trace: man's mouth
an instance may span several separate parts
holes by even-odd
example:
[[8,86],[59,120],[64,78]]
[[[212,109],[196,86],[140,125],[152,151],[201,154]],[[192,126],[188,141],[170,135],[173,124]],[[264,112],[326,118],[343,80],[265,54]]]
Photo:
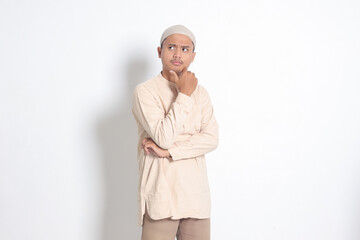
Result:
[[180,60],[171,60],[171,63],[177,66],[181,65],[183,62]]

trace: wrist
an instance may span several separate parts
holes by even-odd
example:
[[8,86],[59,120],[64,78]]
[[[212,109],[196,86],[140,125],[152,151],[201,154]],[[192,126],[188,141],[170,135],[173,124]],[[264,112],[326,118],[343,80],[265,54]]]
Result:
[[191,96],[192,92],[183,90],[180,90],[180,92],[188,96]]

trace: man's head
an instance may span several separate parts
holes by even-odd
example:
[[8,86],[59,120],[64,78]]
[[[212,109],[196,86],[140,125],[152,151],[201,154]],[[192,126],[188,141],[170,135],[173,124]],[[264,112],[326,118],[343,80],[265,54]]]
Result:
[[194,35],[189,29],[182,25],[175,25],[166,29],[163,33],[160,40],[160,47],[162,47],[164,40],[169,36],[173,34],[182,34],[190,38],[192,42],[193,46],[193,50],[195,50],[196,40]]
[[162,62],[163,66],[163,73],[167,76],[170,70],[180,73],[185,68],[187,69],[194,59],[196,54],[194,51],[196,44],[195,37],[191,31],[184,26],[180,25],[176,25],[166,29],[162,35],[160,42],[160,47],[158,47],[158,55]]

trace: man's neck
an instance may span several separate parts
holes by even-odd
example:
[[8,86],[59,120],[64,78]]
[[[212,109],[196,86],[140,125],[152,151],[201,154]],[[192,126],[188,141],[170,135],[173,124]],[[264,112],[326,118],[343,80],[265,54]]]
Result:
[[161,72],[162,76],[167,80],[170,81],[170,73],[167,71],[163,69]]

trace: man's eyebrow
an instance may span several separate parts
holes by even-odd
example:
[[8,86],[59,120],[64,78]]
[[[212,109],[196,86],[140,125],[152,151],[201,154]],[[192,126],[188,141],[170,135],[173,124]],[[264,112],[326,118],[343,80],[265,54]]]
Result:
[[[170,44],[167,45],[169,46],[177,46],[179,45],[175,44],[170,43]],[[190,48],[190,46],[184,45],[183,45],[180,47],[186,48]]]

